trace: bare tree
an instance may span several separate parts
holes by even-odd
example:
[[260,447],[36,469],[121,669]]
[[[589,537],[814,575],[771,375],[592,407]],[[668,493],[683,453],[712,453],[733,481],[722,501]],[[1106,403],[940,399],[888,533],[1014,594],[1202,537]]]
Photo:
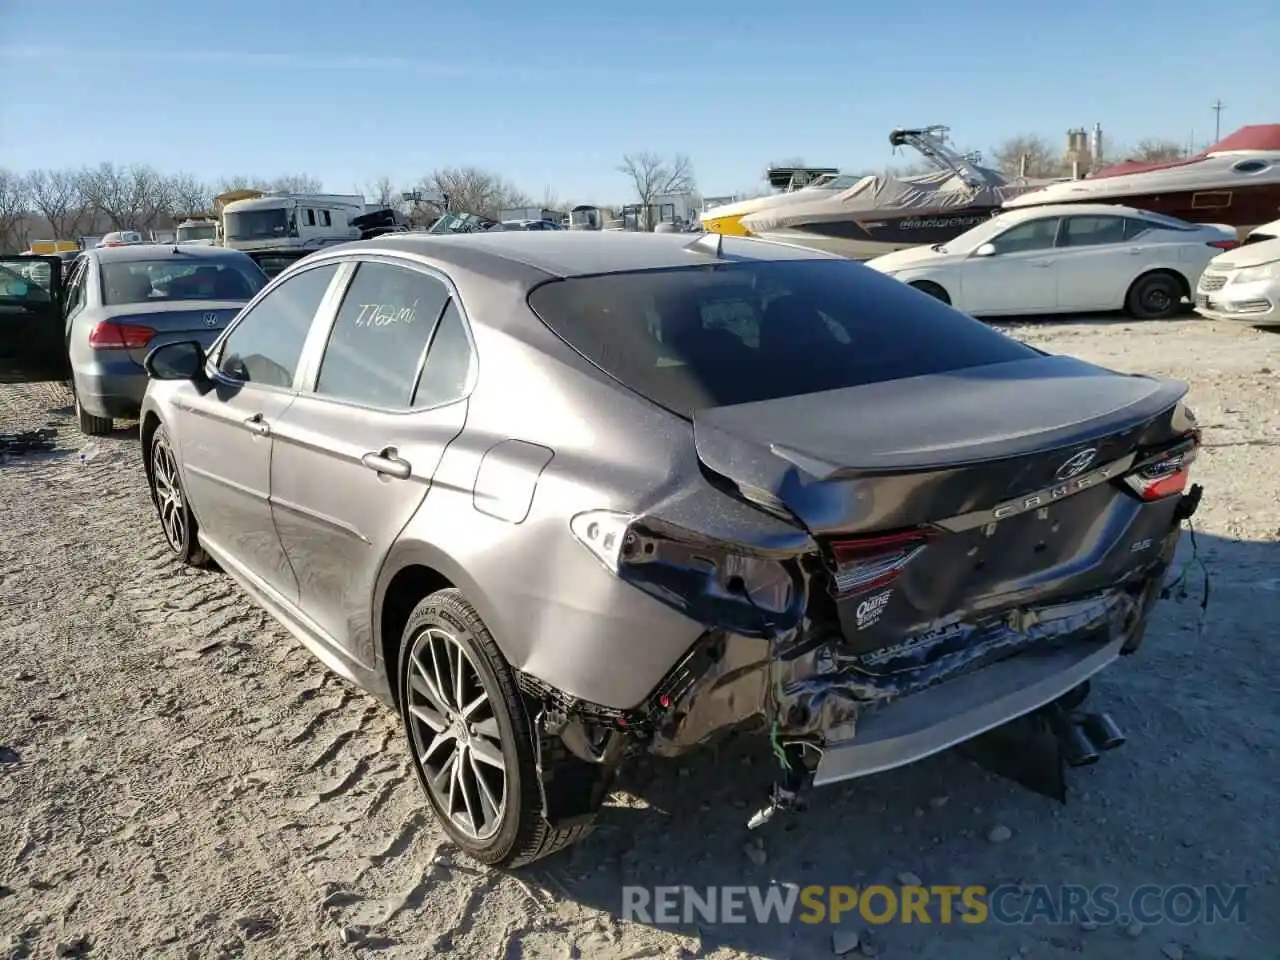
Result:
[[668,159],[651,152],[642,152],[625,156],[617,170],[630,178],[637,200],[643,205],[649,205],[662,196],[690,193],[696,188],[692,164],[688,157],[679,153]]
[[83,192],[81,174],[72,170],[34,170],[26,177],[26,189],[29,202],[49,224],[56,238],[65,239],[74,238],[92,215],[92,211],[87,203]]
[[364,187],[363,192],[367,199],[383,208],[398,209],[401,204],[401,193],[390,176],[382,175],[370,182]]
[[26,247],[26,229],[29,211],[28,207],[27,186],[23,177],[6,169],[0,168],[0,252],[19,252]]
[[143,230],[152,228],[171,206],[169,183],[151,167],[144,165],[117,167],[110,163],[103,163],[98,168],[85,171],[82,178],[84,194],[89,203],[107,219],[114,230],[137,229]]
[[175,220],[207,212],[212,208],[213,188],[191,173],[178,173],[168,179],[168,188],[169,212]]
[[429,174],[421,181],[420,188],[425,191],[438,191],[448,198],[449,209],[496,219],[502,209],[529,205],[528,196],[498,175],[476,167],[447,167],[438,169]]
[[1138,141],[1134,149],[1123,154],[1127,158],[1141,162],[1148,163],[1166,162],[1180,159],[1185,156],[1185,147],[1177,142],[1169,139],[1154,137],[1148,137]]
[[284,175],[273,178],[265,178],[237,174],[221,178],[217,183],[216,188],[218,194],[233,191],[249,189],[265,192],[318,193],[323,191],[323,183],[316,177],[306,174],[296,174]]
[[307,174],[291,174],[276,177],[269,182],[269,189],[280,192],[299,193],[321,193],[324,188],[323,182],[314,176]]
[[1042,136],[1025,134],[1011,138],[992,151],[997,168],[1008,175],[1015,175],[1023,174],[1028,177],[1048,177],[1060,175],[1064,169],[1061,157]]

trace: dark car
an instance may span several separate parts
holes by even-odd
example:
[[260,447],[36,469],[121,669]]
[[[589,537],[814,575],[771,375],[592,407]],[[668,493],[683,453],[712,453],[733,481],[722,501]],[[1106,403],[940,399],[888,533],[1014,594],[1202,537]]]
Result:
[[150,349],[168,341],[196,339],[210,344],[232,318],[268,281],[261,269],[243,252],[217,247],[193,245],[128,244],[85,251],[67,282],[65,302],[65,340],[80,430],[89,435],[110,432],[114,419],[136,417],[148,378],[141,363]]
[[1138,647],[1198,488],[1186,489],[1200,437],[1179,382],[1114,372],[1071,357],[1046,355],[866,266],[797,247],[714,235],[513,231],[445,236],[396,234],[315,253],[277,277],[214,342],[169,342],[150,353],[141,431],[146,468],[166,543],[186,563],[214,561],[329,666],[397,708],[421,783],[447,835],[478,860],[506,866],[539,858],[583,836],[624,758],[641,751],[677,756],[730,729],[755,724],[778,763],[778,786],[753,823],[788,805],[802,785],[843,781],[912,762],[1027,716],[1052,726],[1051,755],[1083,764],[1124,739],[1105,714],[1077,714],[1091,676]]

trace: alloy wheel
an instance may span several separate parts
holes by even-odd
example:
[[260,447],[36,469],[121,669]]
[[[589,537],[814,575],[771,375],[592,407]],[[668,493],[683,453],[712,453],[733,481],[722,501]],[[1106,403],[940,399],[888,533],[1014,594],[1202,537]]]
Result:
[[407,666],[409,673],[405,704],[416,762],[420,764],[433,799],[454,828],[470,838],[483,841],[496,834],[506,811],[509,758],[503,743],[493,704],[480,674],[465,647],[454,637],[438,627],[425,627],[414,640]]
[[166,441],[159,440],[153,444],[152,457],[152,474],[156,505],[166,539],[174,550],[180,551],[184,548],[187,531],[185,507],[176,461]]

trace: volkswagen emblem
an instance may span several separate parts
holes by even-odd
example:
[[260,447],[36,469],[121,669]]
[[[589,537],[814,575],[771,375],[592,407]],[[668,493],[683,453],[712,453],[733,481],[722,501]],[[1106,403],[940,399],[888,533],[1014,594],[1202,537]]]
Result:
[[214,312],[205,312],[203,315],[204,324],[208,327],[213,327],[217,325],[218,321],[218,315]]
[[1082,473],[1090,467],[1096,459],[1097,453],[1096,448],[1088,448],[1077,453],[1066,460],[1058,469],[1055,474],[1056,480],[1066,480],[1074,477]]

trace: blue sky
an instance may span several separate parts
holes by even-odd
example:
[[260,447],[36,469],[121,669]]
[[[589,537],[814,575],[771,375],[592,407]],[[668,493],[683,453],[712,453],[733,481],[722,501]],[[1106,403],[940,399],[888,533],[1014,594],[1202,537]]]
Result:
[[690,2],[590,3],[580,0],[346,3],[286,0],[112,0],[56,5],[0,0],[0,166],[16,169],[136,162],[203,175],[313,173],[332,191],[349,192],[384,174],[404,184],[443,164],[492,168],[539,200],[548,186],[565,199],[602,202],[630,199],[626,179],[615,170],[623,153],[645,150],[688,153],[705,195],[758,187],[765,163],[798,156],[813,164],[863,169],[916,161],[915,155],[894,157],[886,138],[891,127],[946,122],[958,147],[987,150],[1011,135],[1032,131],[1060,144],[1067,128],[1101,122],[1111,144],[1151,136],[1212,140],[1214,98],[1223,99],[1222,135],[1246,123],[1280,122],[1280,2],[1236,0],[1227,9],[1199,0],[1079,0],[1058,4],[992,0],[867,3]]

